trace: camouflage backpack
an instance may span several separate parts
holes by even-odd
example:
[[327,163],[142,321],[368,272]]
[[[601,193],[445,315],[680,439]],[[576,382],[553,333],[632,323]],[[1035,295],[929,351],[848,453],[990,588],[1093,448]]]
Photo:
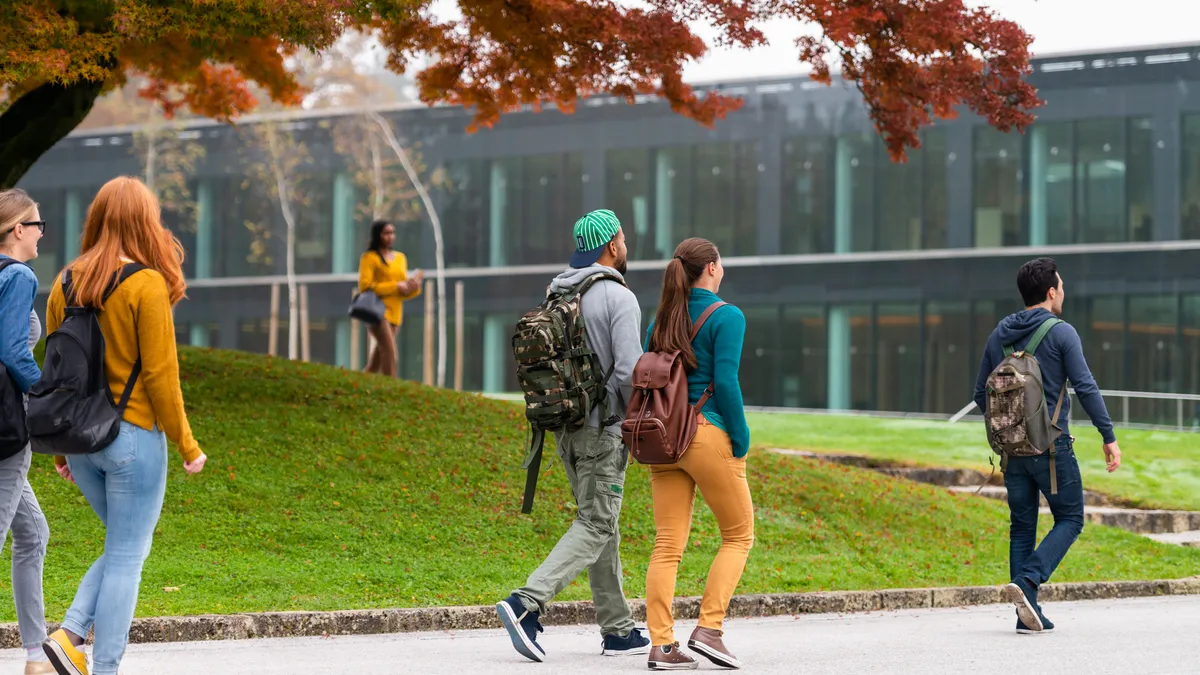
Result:
[[512,340],[512,347],[517,366],[517,379],[524,394],[526,416],[532,431],[532,439],[522,467],[528,472],[522,513],[530,513],[542,456],[545,432],[575,430],[583,427],[593,407],[602,406],[601,417],[606,425],[616,423],[608,417],[606,385],[611,372],[603,373],[597,355],[589,347],[581,309],[582,296],[596,281],[609,280],[626,285],[618,275],[602,272],[588,277],[577,287],[565,292],[548,292],[545,301],[528,312],[517,322]]
[[1040,366],[1033,354],[1050,329],[1063,321],[1051,317],[1041,324],[1022,351],[1014,351],[1012,345],[1003,346],[1005,357],[989,375],[986,381],[986,410],[984,414],[988,441],[993,451],[1001,457],[1001,470],[1006,471],[1008,456],[1027,457],[1050,453],[1051,493],[1057,494],[1054,445],[1061,432],[1057,424],[1066,390],[1066,381],[1060,393],[1052,417],[1048,414]]

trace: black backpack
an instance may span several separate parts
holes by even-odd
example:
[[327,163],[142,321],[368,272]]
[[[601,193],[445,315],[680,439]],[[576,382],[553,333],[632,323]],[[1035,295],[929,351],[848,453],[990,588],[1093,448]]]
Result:
[[[0,364],[0,460],[8,459],[22,451],[28,443],[28,433],[26,425],[26,413],[22,392],[3,364]],[[13,264],[21,265],[25,264],[13,259],[5,257],[0,259],[0,271]]]
[[[134,364],[119,404],[115,403],[107,381],[105,366],[105,344],[96,309],[73,304],[70,270],[63,273],[64,319],[60,326],[47,337],[44,364],[41,378],[30,391],[27,422],[32,450],[38,454],[65,455],[91,454],[103,450],[116,440],[125,408],[141,369],[140,355]],[[126,264],[104,294],[105,301],[127,278],[146,267],[139,264]]]

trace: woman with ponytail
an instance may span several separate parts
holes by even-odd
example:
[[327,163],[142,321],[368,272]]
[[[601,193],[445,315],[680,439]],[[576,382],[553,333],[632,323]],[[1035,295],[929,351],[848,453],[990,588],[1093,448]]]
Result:
[[712,304],[722,301],[717,296],[725,271],[714,243],[697,237],[681,242],[667,268],[656,318],[649,328],[646,351],[678,351],[688,373],[689,403],[695,406],[711,382],[714,392],[698,415],[698,427],[694,440],[676,464],[650,466],[656,531],[656,539],[647,574],[647,619],[652,645],[648,666],[653,670],[695,669],[698,662],[681,651],[674,635],[672,609],[678,567],[689,536],[695,494],[697,487],[717,518],[723,542],[710,569],[701,605],[699,623],[688,642],[688,647],[721,667],[740,668],[741,662],[722,644],[722,627],[728,606],[744,569],[753,541],[754,514],[745,470],[749,438],[738,374],[746,326],[744,314],[731,304],[718,307],[705,322],[694,340],[689,340],[693,324]]

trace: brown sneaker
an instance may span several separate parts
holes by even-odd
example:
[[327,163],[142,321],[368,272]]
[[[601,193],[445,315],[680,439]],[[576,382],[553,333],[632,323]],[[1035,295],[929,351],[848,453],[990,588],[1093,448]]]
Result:
[[689,648],[704,656],[716,665],[727,668],[736,669],[741,668],[742,664],[724,645],[721,639],[722,631],[697,626],[688,642]]
[[678,642],[669,645],[653,646],[649,654],[648,665],[649,670],[692,670],[698,668],[698,662],[694,659],[680,651]]

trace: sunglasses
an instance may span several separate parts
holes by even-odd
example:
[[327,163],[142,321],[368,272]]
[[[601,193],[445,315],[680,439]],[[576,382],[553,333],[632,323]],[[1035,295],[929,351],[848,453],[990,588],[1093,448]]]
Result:
[[39,220],[37,221],[27,221],[19,223],[22,226],[32,227],[36,226],[41,234],[44,234],[47,223],[47,221],[43,220]]

